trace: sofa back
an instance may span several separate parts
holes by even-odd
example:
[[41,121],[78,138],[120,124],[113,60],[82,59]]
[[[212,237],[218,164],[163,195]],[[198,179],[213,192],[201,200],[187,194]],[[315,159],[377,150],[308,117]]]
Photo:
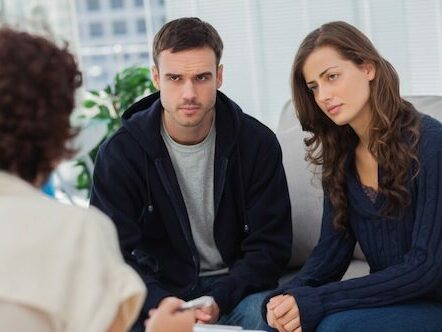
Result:
[[[296,117],[290,100],[284,106],[281,114],[277,131],[277,135],[281,145],[283,156],[283,162],[287,178],[290,196],[292,211],[293,237],[292,256],[289,265],[291,267],[301,267],[318,241],[320,232],[322,213],[322,190],[319,178],[313,174],[314,169],[304,160],[305,152],[304,144],[303,140],[306,135],[302,130]],[[405,98],[411,102],[415,106],[418,111],[428,114],[442,122],[442,96],[411,96]],[[365,259],[358,245],[355,251],[355,258],[364,260]]]

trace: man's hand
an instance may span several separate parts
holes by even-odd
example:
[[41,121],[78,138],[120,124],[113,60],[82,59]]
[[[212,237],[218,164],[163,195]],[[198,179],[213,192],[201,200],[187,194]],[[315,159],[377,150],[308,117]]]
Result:
[[267,308],[267,321],[270,326],[276,329],[280,332],[301,332],[302,330],[299,313],[299,309],[296,302],[294,297],[290,295],[279,295],[270,299],[266,306]]
[[[182,303],[186,302],[184,301],[183,300],[176,297],[170,296],[168,297],[166,297],[162,299],[158,305],[157,309],[158,308],[161,307],[163,303],[167,303],[172,301],[175,302],[180,301],[178,302]],[[156,310],[155,308],[154,310]]]
[[200,308],[195,310],[195,315],[196,321],[197,323],[210,324],[215,323],[219,318],[219,308],[215,301],[211,306],[205,307]]
[[168,297],[163,299],[157,309],[150,310],[149,314],[150,318],[145,322],[148,332],[192,332],[195,321],[195,315],[194,310],[177,311],[184,301],[174,297]]

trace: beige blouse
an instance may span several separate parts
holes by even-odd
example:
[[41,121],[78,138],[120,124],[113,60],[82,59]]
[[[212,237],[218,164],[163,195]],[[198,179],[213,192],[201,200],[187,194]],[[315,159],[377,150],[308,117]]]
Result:
[[115,228],[107,217],[94,208],[86,209],[62,204],[46,197],[25,181],[4,172],[0,172],[0,317],[10,317],[1,321],[0,330],[15,331],[18,323],[26,323],[26,319],[36,320],[48,328],[41,331],[107,331],[121,305],[124,313],[124,326],[128,329],[136,318],[143,303],[145,295],[145,288],[141,279],[124,261],[120,252]]

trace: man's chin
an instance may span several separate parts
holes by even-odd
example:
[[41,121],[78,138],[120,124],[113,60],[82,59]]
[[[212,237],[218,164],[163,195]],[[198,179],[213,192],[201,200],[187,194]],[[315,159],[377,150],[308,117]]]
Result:
[[191,128],[198,127],[198,126],[200,123],[200,121],[182,121],[181,125],[183,126],[181,127]]

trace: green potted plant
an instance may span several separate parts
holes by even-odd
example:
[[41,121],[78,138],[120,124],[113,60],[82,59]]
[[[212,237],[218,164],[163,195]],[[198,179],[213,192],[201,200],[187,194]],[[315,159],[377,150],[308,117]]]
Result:
[[145,67],[130,67],[123,70],[116,75],[112,83],[108,85],[102,90],[87,91],[87,96],[83,103],[83,107],[77,116],[79,121],[83,123],[82,127],[105,128],[101,140],[93,147],[88,149],[86,154],[77,159],[75,165],[80,169],[77,177],[76,190],[84,190],[89,198],[92,184],[92,168],[99,146],[103,141],[114,133],[121,125],[121,116],[128,107],[138,100],[156,90],[152,82],[149,68]]

